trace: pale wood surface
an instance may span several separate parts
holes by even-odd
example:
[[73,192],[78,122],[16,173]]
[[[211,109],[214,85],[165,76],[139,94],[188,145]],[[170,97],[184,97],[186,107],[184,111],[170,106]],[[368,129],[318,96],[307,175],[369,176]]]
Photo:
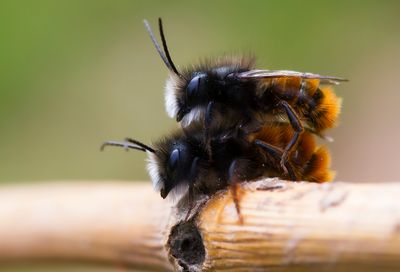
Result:
[[170,204],[153,191],[149,183],[107,182],[88,183],[70,182],[59,182],[36,185],[12,186],[0,187],[0,262],[40,260],[81,261],[110,263],[114,266],[159,271],[172,270],[164,252],[164,239],[170,212]]
[[[364,184],[334,183],[336,184],[290,183],[275,181],[269,181],[258,184],[252,184],[242,195],[241,204],[244,221],[244,225],[238,225],[234,206],[229,195],[222,195],[213,199],[201,214],[200,224],[208,254],[204,267],[227,271],[249,271],[255,267],[275,271],[319,271],[323,270],[342,271],[400,271],[400,183]],[[257,186],[266,188],[262,191],[257,190]]]
[[[245,224],[239,224],[236,212],[229,193],[220,193],[206,203],[195,221],[203,238],[206,251],[205,262],[184,268],[194,270],[253,271],[368,271],[400,271],[400,183],[353,184],[347,183],[321,184],[284,182],[272,180],[244,184],[240,203]],[[105,182],[87,183],[66,182],[35,185],[7,186],[0,187],[0,263],[45,260],[100,262],[140,270],[161,271],[174,270],[168,259],[178,268],[182,268],[176,259],[168,255],[169,251],[166,247],[170,229],[183,214],[176,214],[170,203],[153,192],[149,183]]]

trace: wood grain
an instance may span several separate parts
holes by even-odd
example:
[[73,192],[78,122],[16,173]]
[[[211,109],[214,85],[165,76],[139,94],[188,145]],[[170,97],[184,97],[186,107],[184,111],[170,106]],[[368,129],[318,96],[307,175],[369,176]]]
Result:
[[[0,188],[0,263],[17,263],[23,261],[46,261],[102,263],[134,270],[163,271],[179,270],[194,271],[393,271],[400,271],[400,183],[351,184],[338,182],[329,184],[297,183],[269,179],[256,182],[241,184],[240,203],[244,223],[240,224],[229,192],[222,192],[200,205],[196,216],[184,223],[180,221],[186,215],[184,209],[170,207],[172,203],[161,199],[157,193],[153,192],[149,183],[107,182],[62,182],[34,185],[4,186]],[[183,224],[190,224],[180,232],[175,231]],[[203,259],[200,246],[204,247]],[[196,256],[189,251],[196,251]]]
[[272,271],[321,271],[321,269],[336,271],[400,271],[400,201],[400,183],[368,184],[330,183],[332,184],[292,183],[271,180],[252,184],[243,191],[241,201],[241,209],[245,224],[239,225],[231,197],[225,193],[215,197],[200,214],[199,222],[208,256],[202,267],[213,270],[236,271],[249,271],[258,269]]
[[168,201],[164,201],[152,189],[149,183],[108,182],[57,182],[35,185],[0,187],[0,262],[44,261],[99,262],[113,266],[158,271],[172,270],[164,250],[166,231],[171,209]]

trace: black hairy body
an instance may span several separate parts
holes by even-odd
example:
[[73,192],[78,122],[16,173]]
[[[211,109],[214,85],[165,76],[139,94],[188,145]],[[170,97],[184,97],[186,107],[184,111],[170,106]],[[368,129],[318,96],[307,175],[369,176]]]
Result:
[[154,145],[156,152],[151,157],[149,164],[151,168],[157,168],[158,174],[152,177],[156,188],[160,188],[161,196],[166,197],[172,190],[174,195],[181,192],[189,191],[211,195],[217,191],[228,187],[230,182],[229,169],[234,160],[240,160],[240,175],[242,180],[251,180],[261,176],[267,172],[276,173],[281,172],[279,163],[264,152],[260,152],[260,148],[253,144],[237,137],[227,136],[223,131],[215,132],[214,130],[210,139],[211,157],[207,151],[203,131],[197,125],[195,128],[191,127],[184,132],[179,130],[174,133],[170,136],[157,141]]
[[189,211],[192,206],[191,200],[198,194],[211,195],[222,189],[231,188],[239,213],[239,206],[236,191],[236,185],[241,182],[253,180],[262,177],[277,177],[289,180],[306,180],[314,182],[322,182],[331,180],[334,174],[329,170],[330,160],[328,151],[323,147],[316,147],[315,138],[310,132],[305,131],[301,136],[295,150],[289,158],[285,165],[289,172],[283,171],[280,161],[284,148],[293,135],[290,124],[281,123],[264,127],[258,132],[243,136],[228,132],[223,128],[211,129],[208,144],[204,138],[202,126],[198,124],[190,126],[185,130],[179,130],[155,142],[152,148],[132,139],[128,139],[124,142],[107,142],[103,145],[114,145],[148,152],[149,157],[148,164],[148,170],[154,186],[160,193],[163,199],[170,195],[179,199],[185,195],[189,195]]
[[228,127],[239,126],[243,128],[261,127],[267,122],[272,122],[284,120],[298,122],[300,126],[305,125],[316,133],[320,133],[336,124],[337,118],[340,111],[340,101],[328,86],[332,84],[337,84],[340,79],[311,74],[288,71],[277,71],[255,70],[253,59],[245,57],[236,58],[232,57],[223,58],[205,62],[200,65],[185,70],[178,76],[172,73],[167,82],[166,99],[168,113],[182,123],[184,127],[195,121],[203,122],[207,126],[215,125]]

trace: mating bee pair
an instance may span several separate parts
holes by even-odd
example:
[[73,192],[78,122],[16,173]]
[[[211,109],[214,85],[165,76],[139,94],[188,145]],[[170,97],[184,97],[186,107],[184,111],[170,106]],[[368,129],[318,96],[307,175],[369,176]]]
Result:
[[315,74],[286,71],[255,70],[253,58],[238,57],[226,57],[206,61],[197,66],[179,71],[173,63],[168,50],[161,19],[159,19],[159,29],[163,50],[162,50],[146,20],[145,26],[160,56],[170,72],[166,87],[166,108],[168,115],[181,123],[181,129],[158,141],[151,147],[132,139],[127,139],[123,142],[108,141],[102,146],[111,145],[148,152],[148,170],[154,186],[164,199],[170,194],[181,196],[187,193],[190,202],[197,193],[211,195],[217,191],[229,187],[232,193],[238,213],[240,212],[236,192],[238,182],[264,177],[277,177],[290,180],[302,180],[316,182],[330,181],[333,177],[333,173],[330,169],[330,156],[327,149],[316,145],[315,135],[322,136],[324,131],[335,126],[340,112],[341,101],[329,86],[337,84],[345,79]]

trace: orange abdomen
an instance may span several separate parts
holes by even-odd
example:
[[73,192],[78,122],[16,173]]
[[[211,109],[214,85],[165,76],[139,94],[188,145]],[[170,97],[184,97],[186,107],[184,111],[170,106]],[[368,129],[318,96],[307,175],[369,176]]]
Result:
[[268,79],[264,80],[262,86],[279,99],[287,101],[295,110],[303,122],[305,123],[316,132],[320,132],[326,129],[334,127],[337,123],[341,108],[341,99],[337,97],[332,88],[328,86],[321,86],[319,79],[303,79],[299,77],[279,77],[281,78]]
[[[334,173],[330,168],[330,154],[327,148],[323,146],[317,146],[315,137],[310,131],[304,131],[301,135],[297,145],[289,157],[289,161],[293,167],[297,177],[299,180],[315,182],[325,182],[330,181],[334,178]],[[269,124],[265,126],[259,131],[248,136],[248,141],[253,141],[257,139],[279,148],[283,150],[291,139],[294,133],[291,124],[279,123],[277,124]]]

